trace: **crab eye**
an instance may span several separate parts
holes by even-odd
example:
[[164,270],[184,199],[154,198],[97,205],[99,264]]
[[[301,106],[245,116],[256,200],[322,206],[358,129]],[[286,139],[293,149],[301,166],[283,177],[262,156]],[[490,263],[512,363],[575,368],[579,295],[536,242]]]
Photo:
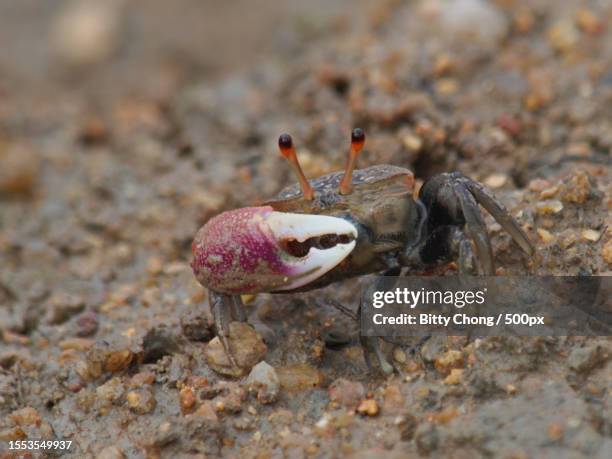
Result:
[[350,194],[352,190],[351,184],[353,171],[357,162],[357,158],[365,143],[365,134],[362,128],[354,128],[351,134],[351,145],[344,175],[339,187],[340,194],[345,195]]
[[307,180],[302,170],[297,157],[291,136],[285,133],[279,136],[278,145],[282,155],[289,161],[298,179],[305,199],[310,200],[314,199],[314,191],[313,189]]
[[364,143],[365,141],[365,134],[362,128],[354,128],[351,134],[351,142],[354,143]]

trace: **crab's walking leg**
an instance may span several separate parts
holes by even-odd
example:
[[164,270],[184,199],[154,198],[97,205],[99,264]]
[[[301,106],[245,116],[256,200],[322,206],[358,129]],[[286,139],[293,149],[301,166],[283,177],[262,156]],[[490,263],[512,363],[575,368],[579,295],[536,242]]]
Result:
[[234,307],[234,301],[232,296],[209,290],[209,294],[211,309],[217,331],[217,335],[219,338],[230,363],[233,367],[237,367],[237,364],[230,347],[229,338],[229,327],[232,317],[232,310]]
[[[420,191],[420,197],[427,210],[427,231],[429,235],[420,247],[419,254],[424,262],[433,262],[453,259],[454,255],[459,257],[460,268],[461,272],[469,272],[470,258],[475,261],[481,274],[490,275],[495,274],[493,253],[485,224],[480,211],[479,204],[489,211],[499,224],[507,231],[522,250],[529,255],[534,254],[533,246],[521,228],[511,215],[484,187],[459,173],[442,173],[426,182]],[[473,241],[476,251],[476,257],[471,255],[470,240]],[[470,239],[466,241],[466,234]]]
[[247,322],[247,315],[240,295],[232,295],[231,311],[231,315],[233,320],[241,322]]
[[476,199],[478,203],[482,205],[495,219],[505,231],[509,233],[513,239],[526,254],[531,255],[535,252],[535,248],[528,238],[526,234],[506,209],[487,189],[477,182],[466,177],[461,177],[460,181],[470,192]]

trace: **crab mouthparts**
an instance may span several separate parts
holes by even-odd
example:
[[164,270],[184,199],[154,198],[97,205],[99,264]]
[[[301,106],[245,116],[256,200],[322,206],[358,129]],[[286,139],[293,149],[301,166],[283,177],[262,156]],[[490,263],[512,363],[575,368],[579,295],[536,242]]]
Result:
[[286,284],[275,290],[290,290],[303,286],[320,277],[335,267],[349,255],[356,245],[357,231],[354,225],[342,218],[320,215],[314,215],[273,212],[265,219],[266,225],[274,236],[280,249],[284,252],[285,263],[290,267],[291,274],[288,278]]

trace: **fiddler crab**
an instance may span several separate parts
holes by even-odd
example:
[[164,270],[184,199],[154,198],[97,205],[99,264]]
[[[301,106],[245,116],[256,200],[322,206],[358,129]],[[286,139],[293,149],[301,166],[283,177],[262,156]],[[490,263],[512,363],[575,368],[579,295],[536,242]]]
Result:
[[[344,172],[331,173],[310,181],[306,179],[299,164],[291,136],[282,133],[278,142],[281,153],[290,163],[300,182],[282,190],[277,197],[259,206],[226,211],[210,219],[197,233],[192,245],[193,256],[192,267],[198,281],[209,290],[209,299],[217,333],[231,365],[238,367],[229,345],[229,324],[232,320],[247,321],[240,295],[264,292],[283,293],[313,290],[352,277],[378,272],[396,276],[402,267],[421,270],[455,260],[460,274],[494,275],[494,260],[491,245],[479,205],[486,209],[527,255],[534,254],[534,247],[517,222],[498,200],[481,184],[457,172],[439,174],[426,181],[414,199],[414,175],[410,170],[386,164],[355,170],[357,158],[365,143],[364,130],[357,128],[352,131],[348,161]],[[371,369],[370,354],[374,354],[385,374],[394,370],[380,351],[377,337],[361,337],[366,362]]]

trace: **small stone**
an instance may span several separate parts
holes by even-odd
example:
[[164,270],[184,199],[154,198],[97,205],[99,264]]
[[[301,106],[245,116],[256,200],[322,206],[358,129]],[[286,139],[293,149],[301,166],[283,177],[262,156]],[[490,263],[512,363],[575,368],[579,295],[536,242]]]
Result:
[[539,198],[545,200],[550,199],[554,197],[558,194],[559,190],[559,186],[554,186],[545,189],[540,192]]
[[236,361],[238,368],[234,368],[231,364],[218,337],[216,337],[208,343],[204,352],[209,366],[215,371],[222,374],[236,377],[241,375],[248,371],[263,358],[268,350],[261,337],[252,327],[245,323],[239,322],[231,322],[229,329],[229,336],[230,348]]
[[549,231],[543,228],[538,228],[536,231],[538,235],[542,241],[543,242],[547,244],[553,242],[555,238],[554,237]]
[[445,378],[444,383],[448,385],[456,385],[461,383],[463,376],[464,369],[455,368],[450,371],[449,375]]
[[249,391],[256,393],[257,400],[264,404],[275,402],[278,397],[280,389],[280,381],[274,368],[264,361],[262,361],[253,367],[245,383],[247,386]]
[[353,382],[343,378],[339,378],[332,382],[328,389],[328,395],[331,402],[335,402],[342,406],[353,409],[359,405],[360,401],[364,399],[366,392],[363,384],[357,382]]
[[93,340],[85,338],[70,338],[63,340],[59,343],[59,347],[63,350],[74,350],[78,351],[83,352],[90,350],[93,346],[95,342]]
[[513,18],[513,26],[517,33],[521,34],[525,34],[531,31],[535,23],[535,18],[533,12],[527,9],[522,8],[516,13]]
[[608,241],[607,241],[602,250],[602,256],[605,262],[609,264],[610,265],[612,265],[612,239]]
[[181,411],[184,415],[185,414],[192,412],[196,404],[197,399],[194,391],[192,387],[186,386],[181,389],[179,394]]
[[508,177],[506,174],[501,173],[497,173],[491,175],[484,180],[484,184],[489,187],[495,189],[503,187],[507,183]]
[[415,153],[421,150],[423,144],[423,140],[418,136],[414,134],[406,134],[402,139],[403,144],[406,149],[411,152]]
[[96,459],[125,459],[125,456],[121,449],[114,445],[112,445],[104,448],[96,455]]
[[482,46],[493,46],[505,37],[508,31],[508,24],[504,15],[495,5],[484,0],[451,0],[443,3],[444,7],[441,10],[440,20],[441,26],[445,33],[448,34],[450,39],[457,40],[469,38],[475,42]]
[[566,202],[578,204],[584,203],[590,196],[592,192],[592,187],[589,176],[586,172],[580,171],[575,173],[568,182],[563,184],[561,195],[561,199]]
[[204,420],[210,423],[217,423],[219,419],[214,406],[213,402],[207,400],[202,403],[199,407],[191,416],[195,416],[200,417]]
[[437,357],[434,362],[435,367],[440,373],[444,374],[448,374],[452,369],[457,368],[462,368],[464,365],[464,358],[462,352],[455,350],[449,350],[442,355]]
[[595,230],[591,229],[587,229],[582,231],[581,235],[584,240],[592,242],[598,242],[601,236],[601,233]]
[[435,84],[435,89],[438,94],[443,95],[452,95],[456,93],[459,89],[459,84],[457,80],[453,78],[440,78]]
[[125,386],[124,385],[119,377],[113,377],[105,383],[100,386],[96,389],[96,396],[100,399],[112,403],[118,403],[123,395],[125,390]]
[[298,364],[290,366],[277,368],[276,371],[280,381],[281,387],[288,392],[297,392],[314,389],[320,387],[324,381],[324,375],[317,369],[307,364]]
[[553,215],[558,213],[563,210],[563,205],[561,201],[557,200],[548,200],[550,201],[545,201],[535,204],[536,212],[540,215]]
[[147,371],[143,371],[145,372],[140,372],[133,375],[130,381],[129,386],[133,388],[137,388],[141,387],[145,385],[151,385],[155,383],[156,377],[154,373]]
[[407,362],[407,357],[405,352],[401,348],[397,347],[393,350],[393,359],[397,362],[401,364],[403,364]]
[[33,194],[38,178],[40,166],[40,160],[39,156],[29,149],[23,146],[12,145],[6,146],[0,143],[0,163],[2,163],[2,168],[0,168],[0,198],[2,195],[13,196],[22,196],[26,197]]
[[131,411],[132,411],[138,414],[146,414],[151,412],[155,409],[156,405],[156,401],[152,393],[148,390],[134,390],[129,392],[126,397],[127,403]]
[[40,426],[41,422],[41,418],[38,412],[32,407],[26,407],[21,409],[16,410],[9,414],[9,418],[16,424],[20,426]]
[[77,319],[77,330],[76,335],[80,337],[85,337],[94,335],[97,332],[99,323],[98,318],[96,313],[92,311],[88,311],[81,314]]
[[595,35],[603,31],[605,22],[600,19],[597,14],[590,10],[586,9],[580,9],[576,14],[576,23],[580,30],[586,33],[591,35]]
[[575,47],[579,38],[578,32],[572,22],[566,20],[562,20],[553,25],[547,32],[547,38],[552,48],[559,52],[566,53],[572,51]]
[[559,440],[563,437],[564,431],[563,426],[558,423],[551,423],[548,427],[547,432],[549,439],[555,441]]
[[78,68],[97,64],[109,58],[118,48],[121,36],[122,14],[121,2],[117,1],[99,2],[95,0],[74,0],[66,3],[59,13],[52,26],[50,41],[53,47],[54,54],[65,64]]
[[121,371],[127,368],[130,364],[134,356],[131,350],[127,349],[115,351],[109,354],[105,363],[105,370],[112,373],[116,373]]
[[528,185],[528,189],[531,191],[536,192],[541,192],[546,189],[551,187],[551,183],[549,181],[542,179],[535,179],[531,181],[530,181]]
[[371,416],[375,416],[379,413],[379,409],[378,404],[375,399],[363,399],[357,408],[357,412],[363,415]]

